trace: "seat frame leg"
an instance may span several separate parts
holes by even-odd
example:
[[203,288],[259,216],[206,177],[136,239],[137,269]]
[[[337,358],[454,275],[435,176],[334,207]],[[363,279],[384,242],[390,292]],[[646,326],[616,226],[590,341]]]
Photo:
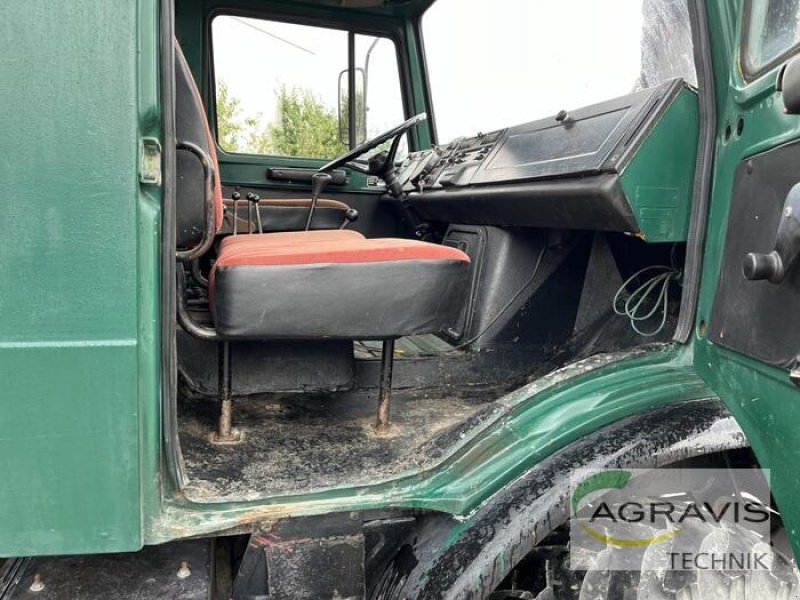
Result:
[[232,427],[233,407],[230,359],[230,342],[222,342],[217,345],[219,369],[218,374],[218,385],[221,407],[217,431],[211,434],[211,442],[215,444],[224,445],[238,444],[242,438],[241,432]]
[[392,396],[392,383],[395,339],[384,339],[382,349],[381,368],[379,392],[379,399],[377,411],[377,418],[375,428],[378,432],[387,431],[390,427],[390,416]]

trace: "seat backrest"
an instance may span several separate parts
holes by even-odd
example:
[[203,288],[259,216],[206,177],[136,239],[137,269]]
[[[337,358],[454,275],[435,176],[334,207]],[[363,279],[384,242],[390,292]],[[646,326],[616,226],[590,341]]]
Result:
[[[201,96],[183,52],[176,39],[174,46],[175,50],[175,100],[176,134],[177,142],[190,142],[200,147],[210,156],[215,175],[215,222],[217,232],[223,225],[223,205],[215,141],[211,133]],[[176,158],[176,204],[177,246],[181,249],[191,248],[200,242],[205,227],[203,170],[198,158],[186,150],[178,150]]]

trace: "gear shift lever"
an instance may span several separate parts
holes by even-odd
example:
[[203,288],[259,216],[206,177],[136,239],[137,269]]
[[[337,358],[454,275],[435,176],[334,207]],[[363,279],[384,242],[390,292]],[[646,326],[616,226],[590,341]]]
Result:
[[324,172],[317,172],[312,177],[312,194],[311,203],[305,227],[305,232],[310,229],[315,209],[320,195],[332,180],[332,176],[328,173]]
[[358,220],[359,214],[357,210],[352,208],[348,208],[345,212],[344,216],[344,220],[339,229],[344,229],[351,225]]

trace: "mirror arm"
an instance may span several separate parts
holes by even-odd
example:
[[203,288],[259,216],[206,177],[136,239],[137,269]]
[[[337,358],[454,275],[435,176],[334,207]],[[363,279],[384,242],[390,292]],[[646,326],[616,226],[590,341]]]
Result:
[[368,95],[369,69],[371,56],[373,51],[377,45],[383,38],[377,37],[375,39],[368,49],[366,54],[364,66],[364,106],[366,111]]

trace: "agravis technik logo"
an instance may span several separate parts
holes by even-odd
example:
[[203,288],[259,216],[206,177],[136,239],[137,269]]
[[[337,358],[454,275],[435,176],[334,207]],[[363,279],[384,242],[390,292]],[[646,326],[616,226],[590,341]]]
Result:
[[[634,502],[627,502],[619,507],[619,513],[617,517],[606,502],[602,502],[594,511],[589,519],[589,524],[581,523],[581,528],[594,539],[604,543],[622,547],[645,546],[663,541],[672,537],[681,531],[677,528],[657,536],[638,539],[619,538],[603,533],[595,528],[595,522],[609,519],[613,522],[630,519],[630,522],[641,522],[645,517],[645,508],[642,504]],[[572,493],[571,507],[573,516],[577,516],[581,500],[591,493],[604,490],[613,489],[622,490],[630,480],[631,475],[630,471],[619,471],[604,471],[590,476],[581,483]],[[628,513],[630,508],[634,509],[634,514]]]
[[770,527],[769,488],[765,475],[758,469],[693,469],[629,470],[617,469],[579,473],[573,480],[570,501],[571,564],[574,569],[584,569],[602,553],[611,570],[638,570],[646,557],[651,565],[658,554],[664,556],[656,562],[674,569],[722,568],[749,569],[762,568],[759,557],[748,552],[745,540],[768,541]]

